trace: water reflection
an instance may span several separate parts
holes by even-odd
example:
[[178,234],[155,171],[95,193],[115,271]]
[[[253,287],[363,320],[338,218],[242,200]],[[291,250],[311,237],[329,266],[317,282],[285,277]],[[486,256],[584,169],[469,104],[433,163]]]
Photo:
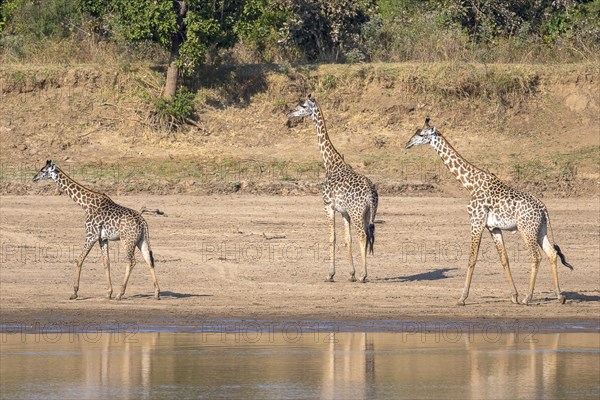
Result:
[[271,331],[261,335],[254,333],[137,333],[133,334],[69,333],[42,335],[6,334],[2,336],[0,370],[2,398],[146,398],[324,398],[472,398],[600,398],[600,335],[596,333],[557,333],[526,335],[511,333],[488,335],[470,332],[422,333],[295,333]]

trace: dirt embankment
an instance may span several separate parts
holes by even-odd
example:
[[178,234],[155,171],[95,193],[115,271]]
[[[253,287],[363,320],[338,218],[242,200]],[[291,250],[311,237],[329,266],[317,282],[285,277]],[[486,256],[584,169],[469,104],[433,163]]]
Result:
[[162,76],[149,66],[114,68],[95,66],[1,66],[0,71],[1,112],[0,117],[0,192],[4,194],[54,193],[54,189],[32,185],[29,178],[46,159],[54,159],[76,179],[110,194],[144,193],[262,193],[281,195],[318,193],[323,170],[311,121],[289,125],[285,114],[310,92],[321,104],[333,143],[352,166],[374,179],[383,194],[456,196],[463,191],[430,149],[405,150],[403,145],[427,115],[465,158],[519,187],[525,188],[539,195],[564,196],[594,196],[599,192],[600,136],[599,68],[592,65],[556,65],[377,64],[373,65],[327,65],[316,67],[253,66],[208,70],[187,85],[197,93],[197,127],[179,132],[156,131],[149,120],[152,96],[156,96]]

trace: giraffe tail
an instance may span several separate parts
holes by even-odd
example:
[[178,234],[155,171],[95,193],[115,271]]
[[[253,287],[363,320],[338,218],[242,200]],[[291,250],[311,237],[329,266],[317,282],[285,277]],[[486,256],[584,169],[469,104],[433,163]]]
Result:
[[553,246],[558,255],[560,259],[562,264],[566,267],[572,270],[573,270],[573,266],[569,263],[567,261],[565,256],[562,252],[559,246],[555,243]]
[[552,229],[549,218],[548,211],[544,209],[547,224],[550,235],[551,243],[554,243],[553,247],[561,261],[562,264],[566,267],[572,270],[573,270],[573,266],[569,263],[567,261],[565,256],[562,252],[559,246],[554,242],[554,238]]
[[375,227],[374,223],[377,210],[378,202],[378,197],[377,193],[373,187],[373,191],[371,195],[371,201],[369,205],[369,221],[368,226],[366,230],[367,242],[366,246],[369,253],[372,254],[374,253],[375,231]]
[[153,255],[153,253],[150,247],[149,230],[148,226],[146,221],[144,219],[143,224],[144,228],[143,239],[147,248],[149,257],[149,261],[152,268],[156,267],[155,266],[155,261]]
[[367,249],[370,254],[374,254],[374,245],[375,237],[374,235],[375,227],[373,223],[369,223],[369,225],[366,233],[367,235]]
[[155,263],[153,255],[153,253],[150,249],[149,251],[150,261],[152,267],[154,268]]

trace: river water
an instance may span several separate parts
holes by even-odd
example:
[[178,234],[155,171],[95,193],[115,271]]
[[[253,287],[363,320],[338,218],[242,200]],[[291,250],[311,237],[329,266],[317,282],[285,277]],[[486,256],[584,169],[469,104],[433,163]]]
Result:
[[96,332],[68,332],[2,333],[0,375],[2,398],[85,399],[111,398],[120,399],[212,398],[243,399],[388,399],[397,398],[524,399],[543,398],[600,399],[600,334],[596,332],[539,333],[502,331],[471,331],[453,328],[444,330],[409,330],[402,332],[329,332],[323,329],[307,329],[215,330],[191,333],[123,331],[118,333]]

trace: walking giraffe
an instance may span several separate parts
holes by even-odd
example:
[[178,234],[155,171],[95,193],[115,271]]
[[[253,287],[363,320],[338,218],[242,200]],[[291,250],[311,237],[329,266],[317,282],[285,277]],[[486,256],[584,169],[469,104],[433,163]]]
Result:
[[378,195],[375,185],[366,177],[356,172],[344,160],[334,147],[329,138],[322,113],[315,100],[309,95],[305,102],[288,115],[288,117],[305,117],[310,116],[315,124],[319,147],[324,163],[326,176],[322,186],[325,211],[328,219],[330,234],[330,267],[326,281],[333,282],[335,273],[335,245],[336,241],[335,226],[335,211],[339,212],[343,217],[345,225],[345,241],[347,253],[350,263],[350,281],[356,281],[352,253],[351,222],[356,231],[361,247],[361,256],[363,268],[363,273],[357,281],[365,283],[367,276],[366,254],[368,250],[372,255],[374,243],[374,222],[378,204]]
[[126,257],[129,262],[121,290],[116,299],[120,300],[124,294],[131,272],[135,265],[135,246],[139,248],[149,268],[154,285],[154,295],[156,299],[160,299],[160,291],[155,272],[153,255],[150,247],[148,225],[142,216],[136,211],[116,204],[107,195],[89,190],[71,178],[52,162],[48,160],[45,165],[33,178],[34,182],[47,179],[53,179],[61,190],[66,193],[85,210],[86,240],[82,251],[77,260],[73,295],[69,298],[73,300],[78,297],[78,293],[81,271],[83,262],[95,243],[99,241],[107,282],[107,292],[106,297],[110,299],[113,291],[111,282],[108,246],[108,241],[121,240]]
[[457,304],[464,305],[468,296],[472,277],[478,254],[482,233],[485,227],[489,230],[495,244],[509,284],[512,288],[512,303],[518,303],[518,293],[512,277],[502,235],[502,230],[507,230],[513,233],[520,231],[532,257],[532,267],[528,294],[522,302],[527,305],[532,298],[538,269],[541,259],[537,245],[541,246],[548,258],[551,265],[556,296],[563,305],[566,299],[559,289],[557,266],[557,255],[566,267],[574,269],[566,260],[558,245],[554,241],[547,209],[541,201],[533,196],[510,187],[498,179],[495,175],[476,168],[459,155],[436,128],[430,125],[427,116],[423,129],[418,129],[406,145],[406,149],[417,145],[430,144],[438,153],[447,167],[470,193],[471,199],[468,208],[471,220],[471,245],[469,263],[464,290]]

